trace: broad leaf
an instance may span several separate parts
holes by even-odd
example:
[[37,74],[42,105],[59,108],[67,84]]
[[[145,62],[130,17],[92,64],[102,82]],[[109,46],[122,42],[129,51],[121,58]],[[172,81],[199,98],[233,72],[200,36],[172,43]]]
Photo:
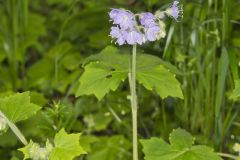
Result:
[[176,67],[170,63],[168,62],[166,62],[160,58],[156,56],[149,54],[138,53],[137,58],[137,66],[138,70],[141,70],[142,69],[151,67],[161,65],[168,69],[171,72],[178,75],[183,75],[183,73],[176,68],[178,67]]
[[169,96],[183,98],[182,90],[181,89],[180,84],[175,77],[175,75],[167,70],[167,69],[160,65],[156,66],[145,66],[143,69],[143,67],[137,70],[137,81],[141,84],[147,89],[153,91],[151,90],[156,90],[156,91],[163,99]]
[[80,79],[80,84],[76,95],[78,96],[85,95],[89,95],[94,94],[100,101],[110,90],[114,91],[118,88],[119,84],[127,78],[127,73],[125,69],[120,66],[116,64],[110,64],[102,62],[92,62],[85,67],[85,71],[81,78]]
[[143,151],[145,155],[145,160],[176,160],[174,159],[179,152],[176,150],[172,149],[172,147],[163,140],[159,138],[152,138],[148,140],[140,140],[143,146]]
[[85,66],[85,71],[79,81],[80,83],[79,87],[77,91],[76,96],[86,95],[90,95],[93,94],[100,100],[110,91],[115,91],[118,87],[122,81],[124,81],[127,77],[128,73],[129,61],[129,56],[125,54],[120,54],[119,50],[114,47],[110,46],[102,50],[99,54],[93,55],[89,57],[83,61],[83,65]]
[[91,62],[101,61],[102,62],[106,62],[111,64],[115,64],[122,67],[123,68],[128,69],[129,67],[129,65],[130,55],[125,53],[125,51],[123,52],[118,49],[115,47],[111,46],[107,46],[107,47],[100,52],[100,53],[93,55],[92,55],[87,58],[82,62],[84,66]]
[[50,160],[71,160],[76,157],[82,154],[86,154],[86,153],[82,147],[81,147],[79,142],[80,134],[67,134],[63,128],[62,130],[58,132],[55,136],[54,141],[54,147],[50,155]]
[[25,120],[34,115],[37,111],[41,109],[41,107],[30,102],[30,94],[29,92],[25,92],[23,93],[17,93],[6,97],[0,98],[0,109],[7,117],[10,121],[15,122]]
[[[77,96],[94,94],[100,101],[109,91],[115,91],[118,87],[120,83],[126,79],[130,68],[129,62],[130,60],[130,56],[120,52],[117,48],[110,46],[104,49],[103,51],[98,54],[91,56],[84,61],[83,64],[85,67],[85,71],[79,81],[80,83],[78,90],[76,94]],[[149,90],[156,90],[159,95],[163,98],[165,98],[169,96],[183,98],[183,95],[181,90],[180,83],[176,80],[175,76],[172,72],[181,74],[174,66],[169,63],[167,63],[155,56],[143,54],[137,54],[137,81],[144,86]],[[165,67],[166,67],[173,72],[168,71]]]
[[181,129],[177,129],[172,132],[170,136],[170,144],[166,143],[165,141],[160,138],[152,138],[148,140],[141,140],[141,142],[143,146],[143,151],[145,155],[145,160],[222,160],[221,156],[220,158],[216,153],[215,154],[212,148],[206,146],[200,145],[193,146],[194,140],[192,136],[187,132]]

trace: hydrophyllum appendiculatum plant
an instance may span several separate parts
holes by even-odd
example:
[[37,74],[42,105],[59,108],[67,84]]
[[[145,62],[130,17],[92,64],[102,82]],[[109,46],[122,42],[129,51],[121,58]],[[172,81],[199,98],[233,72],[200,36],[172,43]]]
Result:
[[147,12],[142,13],[138,14],[134,14],[130,11],[125,10],[121,9],[112,9],[109,15],[114,25],[111,29],[111,34],[110,32],[111,37],[117,39],[117,43],[120,45],[126,44],[133,45],[131,70],[129,72],[129,83],[131,95],[132,120],[133,134],[132,132],[133,155],[133,160],[138,160],[138,146],[137,115],[137,111],[138,107],[136,89],[136,63],[137,44],[142,45],[148,41],[152,42],[160,39],[165,37],[166,33],[165,28],[165,24],[163,20],[166,15],[170,16],[177,20],[182,13],[182,11],[179,7],[179,1],[174,1],[172,6],[165,11],[158,11],[154,14]]
[[[178,1],[174,1],[172,5],[164,11],[159,10],[154,13],[147,12],[135,14],[128,10],[122,9],[111,9],[109,16],[113,25],[111,28],[110,35],[115,43],[120,46],[125,45],[130,45],[133,47],[132,52],[132,57],[125,55],[117,55],[117,48],[110,47],[106,48],[103,52],[91,59],[97,59],[100,61],[95,61],[88,63],[85,67],[85,71],[79,81],[80,82],[78,90],[76,94],[77,96],[93,94],[100,100],[111,90],[113,91],[117,89],[120,83],[128,77],[131,96],[130,95],[132,114],[132,133],[133,155],[133,160],[138,160],[137,115],[138,107],[136,89],[136,81],[137,81],[149,90],[156,90],[159,95],[163,98],[170,96],[184,99],[179,82],[175,79],[175,75],[162,65],[158,63],[152,66],[152,62],[157,61],[151,56],[142,54],[137,56],[137,45],[142,45],[147,42],[153,42],[165,37],[166,36],[165,25],[164,21],[167,17],[171,17],[177,21],[181,17],[183,12]],[[131,58],[131,65],[127,64]]]

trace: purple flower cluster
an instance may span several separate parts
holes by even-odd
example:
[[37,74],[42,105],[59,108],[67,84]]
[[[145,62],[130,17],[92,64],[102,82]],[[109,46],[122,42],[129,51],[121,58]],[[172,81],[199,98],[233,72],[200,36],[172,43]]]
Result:
[[111,19],[116,26],[113,26],[110,33],[111,37],[117,40],[117,43],[120,45],[127,43],[131,45],[137,44],[141,44],[140,45],[144,43],[144,36],[137,28],[137,24],[135,19],[135,15],[131,12],[126,10],[118,9],[112,9],[109,15]]
[[[110,18],[114,25],[111,29],[110,35],[119,45],[128,44],[132,45],[137,44],[141,45],[144,43],[148,41],[152,42],[160,39],[161,38],[165,36],[165,27],[164,23],[159,16],[153,14],[149,12],[134,15],[133,13],[127,10],[121,9],[112,9],[109,14]],[[178,1],[174,1],[173,5],[164,12],[160,12],[172,17],[176,20],[177,20],[181,12],[181,10],[179,10]]]

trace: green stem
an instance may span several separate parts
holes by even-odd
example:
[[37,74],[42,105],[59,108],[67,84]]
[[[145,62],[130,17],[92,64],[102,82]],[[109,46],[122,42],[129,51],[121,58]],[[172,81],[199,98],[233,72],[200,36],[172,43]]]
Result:
[[137,122],[137,103],[136,86],[136,50],[137,46],[135,45],[133,46],[132,55],[132,59],[131,76],[130,84],[131,94],[131,99],[132,117],[132,128],[133,126],[132,134],[133,152],[133,160],[138,160],[138,139]]
[[24,136],[14,123],[12,123],[0,110],[0,117],[3,117],[6,121],[8,125],[14,133],[19,140],[25,145],[29,144],[28,143]]

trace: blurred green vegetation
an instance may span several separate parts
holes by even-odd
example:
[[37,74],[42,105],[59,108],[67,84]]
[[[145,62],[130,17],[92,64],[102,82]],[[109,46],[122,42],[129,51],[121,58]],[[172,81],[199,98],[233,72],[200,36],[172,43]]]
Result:
[[[76,99],[74,94],[78,85],[77,81],[83,72],[81,65],[85,63],[88,56],[98,53],[107,46],[111,44],[111,40],[109,36],[110,26],[108,14],[110,8],[126,8],[136,12],[149,11],[153,12],[159,9],[169,6],[172,1],[167,0],[52,0],[0,0],[0,95],[15,92],[31,91],[34,103],[44,107],[42,111],[30,119],[17,124],[28,139],[32,139],[44,143],[47,138],[52,138],[61,128],[65,128],[68,132],[83,132],[82,144],[88,149],[88,155],[79,159],[93,160],[98,159],[121,160],[131,159],[131,118],[127,84],[121,85],[117,91],[107,95],[100,103],[94,96],[84,96]],[[173,128],[181,127],[192,133],[196,138],[196,144],[206,144],[212,146],[219,152],[233,152],[232,147],[235,142],[240,142],[240,119],[239,115],[240,103],[239,71],[240,57],[240,0],[182,0],[184,11],[184,17],[179,22],[167,21],[167,37],[159,42],[149,43],[139,47],[142,52],[154,55],[176,66],[181,73],[176,76],[181,83],[185,100],[170,98],[163,100],[155,93],[151,93],[142,87],[138,85],[139,105],[139,138],[161,137],[166,139]],[[22,147],[10,130],[0,136],[0,160],[15,160],[22,159],[22,154],[15,149]],[[130,46],[118,47],[122,52],[130,54]]]

